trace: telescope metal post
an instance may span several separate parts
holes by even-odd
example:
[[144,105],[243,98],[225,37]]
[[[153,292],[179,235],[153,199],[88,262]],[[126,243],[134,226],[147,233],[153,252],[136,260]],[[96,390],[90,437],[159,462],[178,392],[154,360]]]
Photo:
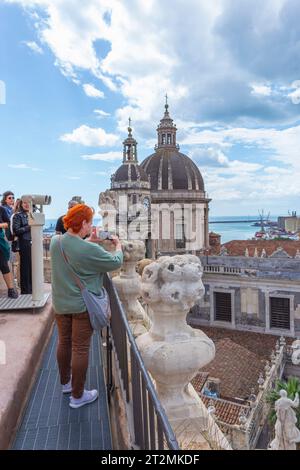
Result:
[[37,302],[41,301],[44,297],[44,277],[43,254],[43,226],[45,222],[45,215],[42,213],[31,213],[29,217],[29,225],[31,226],[32,248],[32,254],[31,252],[32,260],[32,301]]

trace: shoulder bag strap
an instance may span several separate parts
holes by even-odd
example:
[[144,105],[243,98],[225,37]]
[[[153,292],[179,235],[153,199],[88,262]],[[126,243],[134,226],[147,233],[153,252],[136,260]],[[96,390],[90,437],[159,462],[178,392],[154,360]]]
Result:
[[76,284],[79,288],[82,291],[85,287],[78,276],[74,271],[70,264],[64,251],[62,245],[62,237],[60,234],[59,239],[59,243],[63,258],[71,273],[74,280]]

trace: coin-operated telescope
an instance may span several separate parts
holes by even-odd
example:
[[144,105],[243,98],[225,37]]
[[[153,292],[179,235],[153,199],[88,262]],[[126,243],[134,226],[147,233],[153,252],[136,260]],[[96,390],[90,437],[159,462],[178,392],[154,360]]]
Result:
[[[38,208],[41,213],[43,212],[43,205],[50,205],[51,203],[51,196],[47,195],[40,195],[30,194],[28,195],[23,195],[21,199],[22,199],[23,202],[27,202],[30,204],[31,208],[31,212],[36,208]],[[37,207],[40,206],[39,208]]]
[[32,262],[32,301],[34,305],[42,306],[45,297],[44,292],[44,277],[43,254],[43,227],[45,223],[45,216],[43,212],[43,206],[51,204],[51,196],[45,195],[28,194],[21,197],[22,202],[26,202],[30,205],[28,221],[31,228],[32,248],[31,252]]

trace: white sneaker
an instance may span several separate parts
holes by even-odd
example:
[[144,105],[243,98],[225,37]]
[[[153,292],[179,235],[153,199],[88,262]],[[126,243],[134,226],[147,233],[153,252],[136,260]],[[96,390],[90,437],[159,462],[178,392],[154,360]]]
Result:
[[94,402],[98,397],[98,391],[94,389],[95,390],[84,390],[83,395],[78,399],[77,399],[72,396],[70,397],[70,401],[69,406],[72,408],[78,408],[87,404]]
[[71,393],[72,391],[72,379],[69,379],[71,380],[67,383],[68,384],[62,385],[62,393],[67,394],[67,393]]

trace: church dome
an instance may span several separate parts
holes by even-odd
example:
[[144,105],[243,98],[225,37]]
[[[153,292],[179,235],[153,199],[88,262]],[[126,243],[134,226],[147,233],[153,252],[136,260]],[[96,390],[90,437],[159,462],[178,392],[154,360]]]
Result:
[[204,183],[200,172],[197,166],[189,157],[175,149],[158,149],[155,153],[146,158],[141,164],[142,168],[150,177],[151,190],[166,190],[170,189],[177,190],[199,190],[204,192]]
[[123,163],[118,169],[114,175],[114,182],[136,181],[139,180],[144,181],[148,181],[148,177],[143,168],[139,165],[135,163]]
[[179,146],[176,142],[176,136],[177,128],[169,114],[167,99],[166,95],[165,113],[157,128],[158,142],[155,148],[155,153],[146,158],[140,165],[150,178],[151,190],[194,190],[204,192],[204,183],[200,172],[196,164],[187,156],[179,151]]

